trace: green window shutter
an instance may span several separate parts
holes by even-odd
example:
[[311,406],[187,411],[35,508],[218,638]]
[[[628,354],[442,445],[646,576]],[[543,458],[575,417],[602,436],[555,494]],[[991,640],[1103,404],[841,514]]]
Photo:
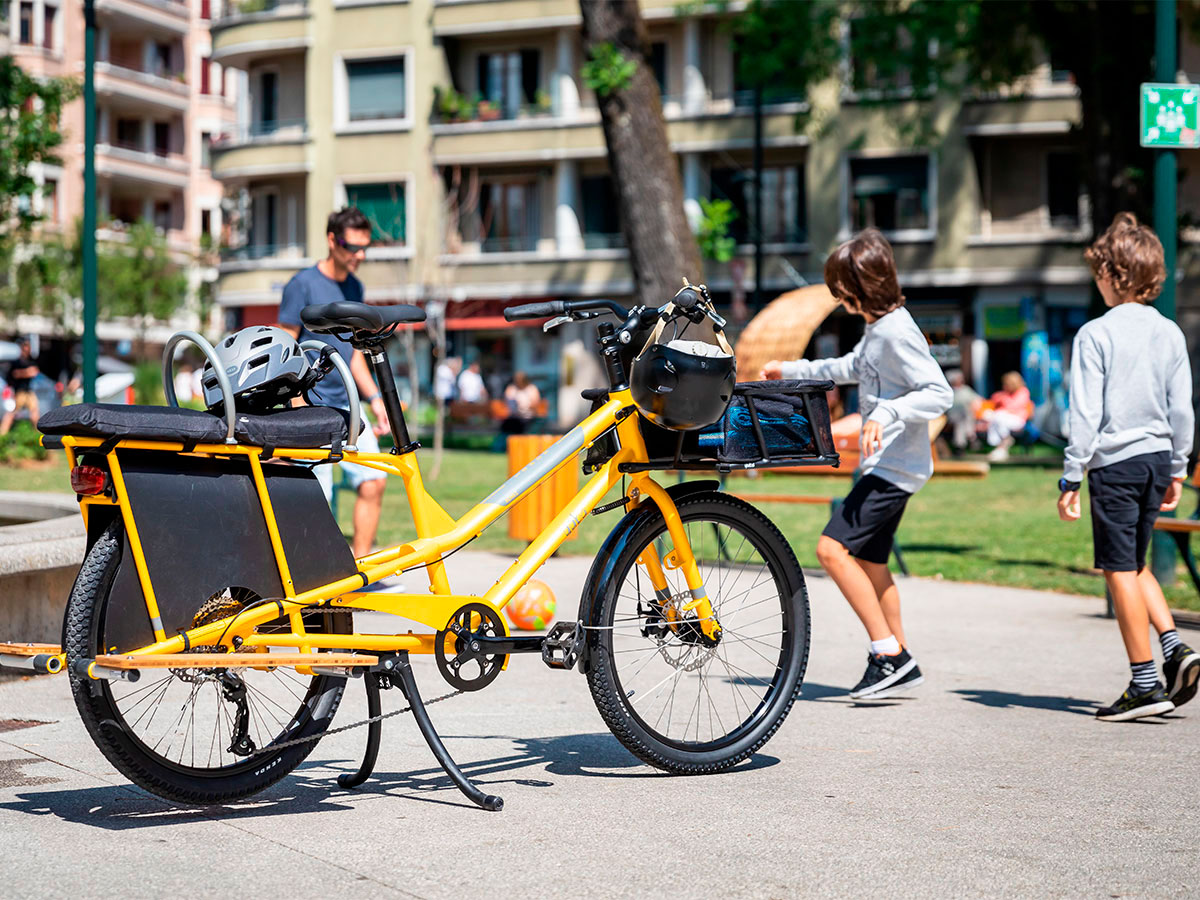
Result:
[[385,245],[404,245],[406,241],[406,218],[405,185],[401,183],[382,183],[353,185],[346,188],[349,205],[359,208],[371,223],[373,242]]
[[405,114],[406,89],[405,84],[405,61],[403,57],[390,59],[346,62],[349,119],[353,121],[397,118],[403,118]]

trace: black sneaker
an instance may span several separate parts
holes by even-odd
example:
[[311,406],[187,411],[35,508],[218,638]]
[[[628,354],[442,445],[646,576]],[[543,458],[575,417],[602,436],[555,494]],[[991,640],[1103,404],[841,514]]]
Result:
[[1127,721],[1144,717],[1162,715],[1171,712],[1176,705],[1168,698],[1163,684],[1159,681],[1153,688],[1142,693],[1135,693],[1132,683],[1117,701],[1110,706],[1097,709],[1096,719],[1106,721]]
[[923,682],[923,677],[914,660],[903,647],[898,655],[869,654],[867,668],[861,680],[850,692],[849,696],[853,699],[879,699],[916,686]]
[[1163,670],[1168,698],[1178,707],[1190,701],[1196,695],[1200,676],[1200,655],[1185,644],[1181,644],[1175,648],[1169,659],[1164,661]]

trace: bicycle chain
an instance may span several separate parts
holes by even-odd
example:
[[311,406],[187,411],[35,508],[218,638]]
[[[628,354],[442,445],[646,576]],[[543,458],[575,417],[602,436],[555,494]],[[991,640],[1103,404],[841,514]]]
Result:
[[[261,755],[316,741],[332,735],[370,724],[408,712],[412,711],[412,705],[386,713],[383,713],[360,721],[336,728],[327,730],[315,735],[272,744],[251,753],[247,758],[251,758]],[[464,693],[464,690],[456,690],[425,702],[426,707]],[[370,677],[369,673],[363,677]]]

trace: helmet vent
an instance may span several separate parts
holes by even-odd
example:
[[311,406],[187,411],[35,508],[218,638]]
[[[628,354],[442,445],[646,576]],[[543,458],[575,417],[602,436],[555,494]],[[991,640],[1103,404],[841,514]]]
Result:
[[254,348],[270,344],[273,338],[269,335],[255,340],[251,343],[251,347]]
[[267,364],[270,358],[268,354],[264,354],[250,360],[247,364],[247,368],[255,368]]

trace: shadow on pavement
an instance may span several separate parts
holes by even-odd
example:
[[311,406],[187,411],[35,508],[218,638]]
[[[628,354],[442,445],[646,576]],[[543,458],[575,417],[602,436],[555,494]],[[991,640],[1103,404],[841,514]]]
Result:
[[965,689],[951,692],[960,695],[972,702],[995,708],[1025,708],[1058,711],[1093,716],[1098,705],[1093,701],[1074,698],[1040,695],[1028,695],[1010,692],[987,690]]
[[805,701],[828,702],[837,703],[855,708],[884,708],[898,705],[904,700],[909,698],[904,695],[897,695],[876,701],[866,700],[859,701],[849,698],[847,687],[838,687],[806,681],[803,685],[800,699]]
[[[475,810],[437,765],[396,774],[376,771],[364,786],[349,791],[336,785],[337,770],[353,771],[358,766],[355,760],[327,760],[305,763],[279,783],[241,803],[203,808],[176,806],[131,785],[20,793],[15,800],[0,803],[0,809],[42,816],[56,816],[64,820],[116,831],[191,823],[204,820],[236,820],[354,808],[354,799],[389,796]],[[462,770],[479,786],[491,793],[507,783],[529,787],[552,787],[554,782],[535,777],[512,777],[522,769],[530,774],[616,778],[671,777],[640,762],[608,732],[543,738],[516,738],[499,735],[446,736],[449,741],[468,740],[500,741],[517,745],[512,754],[459,764]],[[749,771],[779,764],[779,758],[759,753],[734,771]]]

